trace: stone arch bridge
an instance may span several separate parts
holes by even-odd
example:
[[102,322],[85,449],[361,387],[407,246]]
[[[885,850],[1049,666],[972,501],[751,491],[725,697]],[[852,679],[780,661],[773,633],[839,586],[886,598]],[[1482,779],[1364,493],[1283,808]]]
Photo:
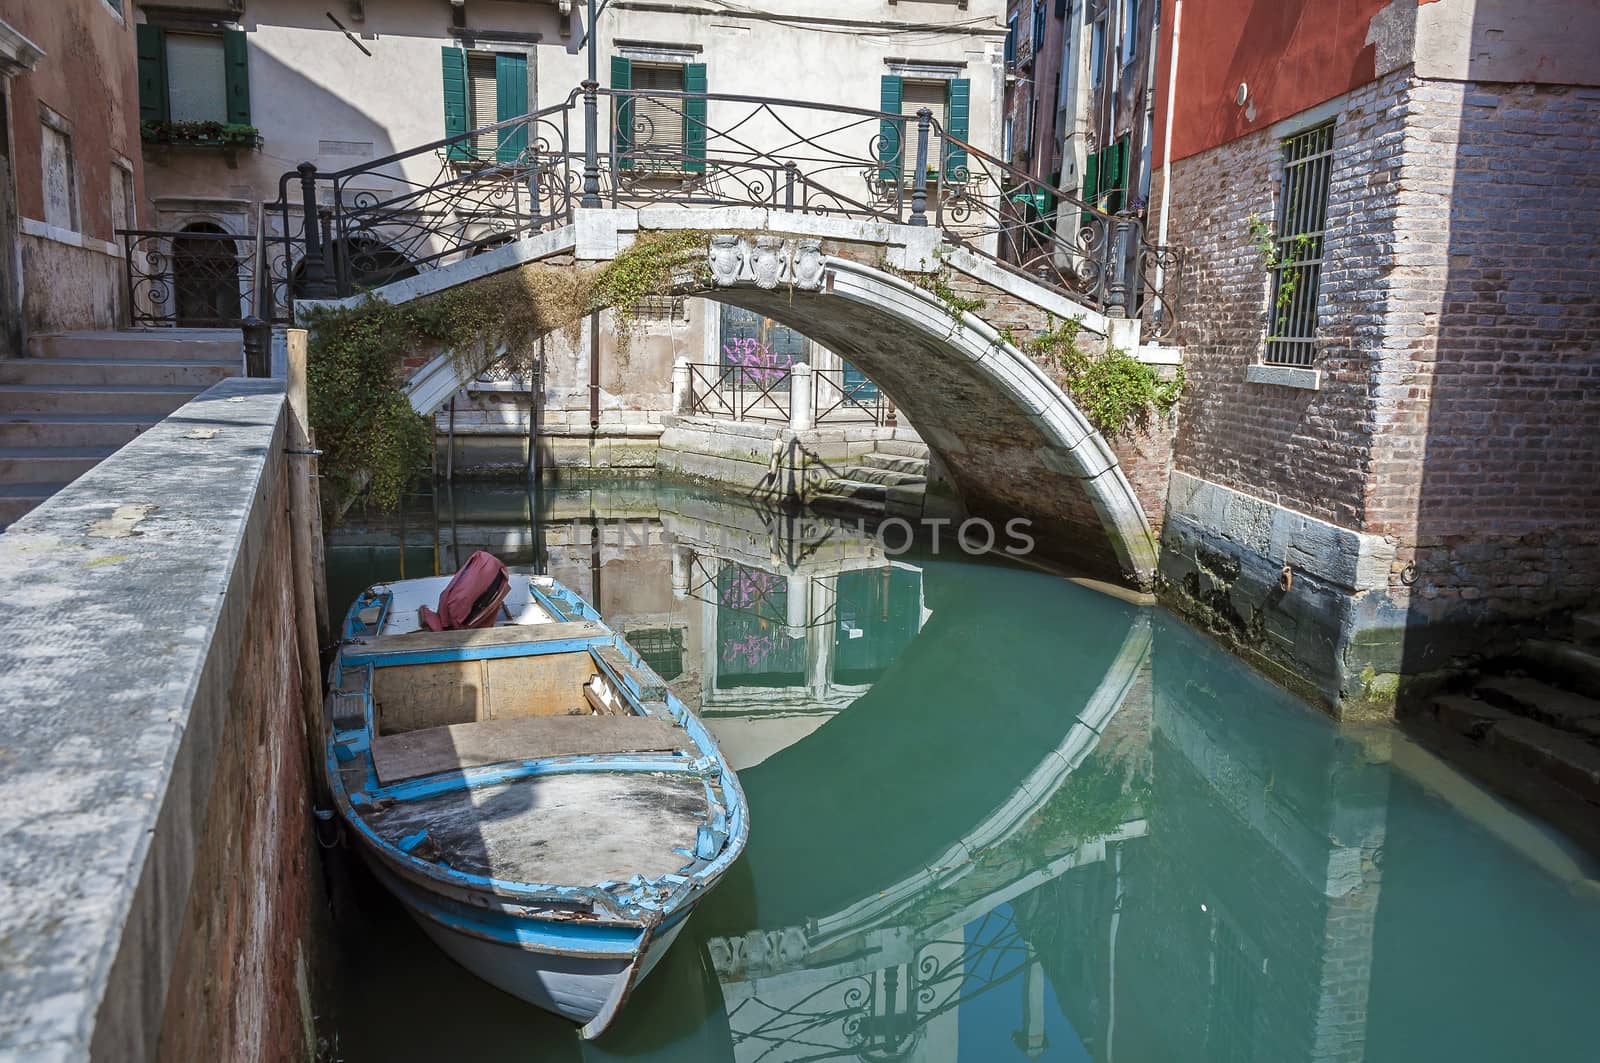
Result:
[[[1137,321],[1113,318],[965,249],[943,244],[938,228],[741,207],[654,207],[576,210],[573,223],[525,237],[374,290],[389,302],[407,302],[531,263],[582,268],[614,259],[646,232],[707,231],[710,284],[688,293],[754,310],[809,336],[845,358],[878,384],[928,445],[951,481],[966,514],[993,522],[1002,540],[1007,520],[1025,518],[1045,560],[1148,590],[1157,558],[1155,528],[1165,490],[1169,454],[1160,433],[1109,441],[1096,431],[1048,370],[1005,340],[1002,329],[1028,336],[1067,318],[1079,319],[1085,340],[1137,347]],[[414,408],[430,415],[477,373],[471,362],[446,350],[412,373],[409,390]],[[940,287],[984,302],[976,312],[960,312],[931,292],[926,278],[937,274]]]

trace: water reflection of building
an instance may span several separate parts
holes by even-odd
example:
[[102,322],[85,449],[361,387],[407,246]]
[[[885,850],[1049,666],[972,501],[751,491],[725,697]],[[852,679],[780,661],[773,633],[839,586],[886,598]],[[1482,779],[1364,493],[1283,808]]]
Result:
[[[1148,620],[1138,617],[1103,677],[1053,748],[1036,749],[1033,767],[1012,780],[1011,792],[957,837],[942,839],[942,849],[894,882],[860,883],[864,894],[827,912],[813,912],[801,922],[709,938],[707,948],[723,994],[734,1058],[742,1063],[788,1063],[829,1058],[942,1060],[958,1058],[963,1023],[978,1027],[992,1050],[996,1022],[1028,1059],[1042,1058],[1053,1038],[1064,1045],[1077,1039],[1069,1021],[1048,994],[1045,968],[1023,916],[1040,908],[1035,899],[1048,884],[1119,858],[1122,845],[1147,834],[1141,795],[1148,787],[1147,759],[1125,742],[1109,749],[1118,713],[1148,711],[1147,659],[1151,641]],[[1098,917],[1115,919],[1111,904]]]

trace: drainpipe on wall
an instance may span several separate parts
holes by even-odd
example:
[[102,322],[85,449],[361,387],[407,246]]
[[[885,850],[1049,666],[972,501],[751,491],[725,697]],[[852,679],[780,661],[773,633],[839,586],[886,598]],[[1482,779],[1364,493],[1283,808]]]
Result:
[[596,431],[600,423],[600,377],[599,360],[600,354],[599,331],[599,315],[597,311],[590,315],[589,399],[590,430]]
[[[1174,118],[1176,79],[1179,57],[1179,45],[1183,0],[1175,0],[1172,34],[1172,41],[1163,143],[1161,214],[1159,225],[1158,243],[1163,246],[1167,245],[1170,196],[1170,161]],[[1164,291],[1164,269],[1158,264],[1156,276],[1157,291]]]

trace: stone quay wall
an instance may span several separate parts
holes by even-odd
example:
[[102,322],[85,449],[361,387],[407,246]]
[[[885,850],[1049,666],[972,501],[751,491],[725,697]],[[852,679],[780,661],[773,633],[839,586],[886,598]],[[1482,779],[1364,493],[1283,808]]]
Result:
[[0,787],[0,831],[13,855],[0,870],[0,1057],[39,1059],[302,1059],[311,1055],[309,992],[314,852],[294,587],[298,563],[290,547],[288,416],[282,381],[229,380],[200,395],[0,535],[0,557],[18,577],[0,587],[12,633],[0,647],[0,746],[7,752]]
[[[1175,444],[1175,470],[1161,553],[1164,593],[1171,604],[1337,715],[1389,712],[1473,658],[1509,645],[1526,621],[1548,622],[1593,597],[1600,582],[1600,399],[1593,387],[1600,330],[1600,91],[1562,86],[1492,85],[1421,79],[1408,66],[1314,111],[1172,165],[1170,231],[1186,252],[1184,346],[1188,387]],[[1312,374],[1259,367],[1268,325],[1270,280],[1250,231],[1251,216],[1273,224],[1281,177],[1280,138],[1329,118],[1335,121],[1325,256]]]

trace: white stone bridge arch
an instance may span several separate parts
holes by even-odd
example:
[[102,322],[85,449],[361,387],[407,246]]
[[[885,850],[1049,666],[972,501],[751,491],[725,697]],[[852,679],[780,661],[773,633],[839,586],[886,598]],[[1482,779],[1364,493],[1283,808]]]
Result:
[[[589,265],[613,259],[645,232],[702,231],[710,234],[711,285],[690,293],[756,311],[798,330],[846,358],[879,385],[937,455],[970,515],[991,520],[1002,543],[1006,521],[1025,518],[1043,559],[1148,590],[1158,555],[1149,517],[1115,451],[1043,369],[1003,339],[997,325],[1037,332],[1053,320],[1077,318],[1090,341],[1131,322],[1119,322],[967,251],[942,244],[939,229],[746,208],[659,207],[577,210],[573,224],[539,233],[375,290],[390,302],[407,302],[529,263]],[[413,373],[409,388],[414,408],[432,414],[476,374],[474,368],[446,351]],[[984,299],[982,311],[958,314],[914,280],[934,272],[964,296]],[[1137,332],[1112,337],[1121,344],[1137,343]]]

